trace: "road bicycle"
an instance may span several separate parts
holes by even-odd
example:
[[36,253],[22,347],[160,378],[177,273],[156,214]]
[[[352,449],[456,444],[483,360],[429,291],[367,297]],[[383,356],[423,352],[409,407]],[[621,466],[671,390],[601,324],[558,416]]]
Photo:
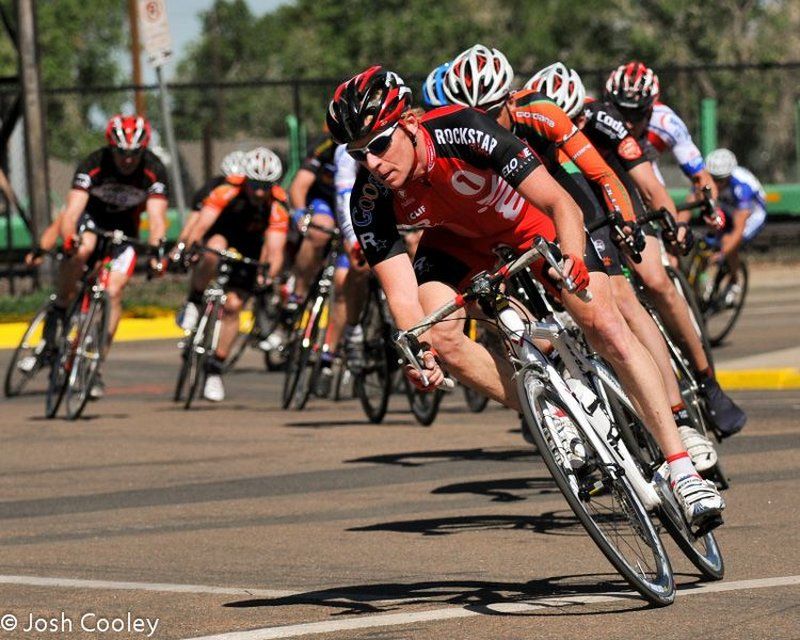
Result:
[[143,244],[136,239],[127,236],[119,230],[105,231],[90,223],[81,226],[80,233],[93,233],[97,238],[97,243],[93,256],[94,266],[88,269],[80,280],[77,295],[69,307],[56,332],[56,354],[51,367],[45,399],[45,414],[47,418],[55,417],[62,403],[65,405],[66,417],[71,420],[78,419],[84,410],[109,343],[109,328],[110,301],[106,290],[114,252],[123,245],[129,245],[145,253],[156,252],[160,259],[162,248]]
[[201,306],[202,312],[195,327],[187,332],[178,345],[181,352],[181,363],[173,396],[174,402],[183,402],[183,407],[188,410],[205,382],[206,372],[206,364],[216,351],[222,326],[222,316],[229,288],[230,279],[234,269],[242,268],[266,271],[270,265],[242,256],[237,250],[231,248],[222,251],[207,247],[195,247],[191,252],[211,254],[219,258],[216,275],[207,286],[204,292]]
[[[579,521],[610,562],[633,588],[654,604],[665,605],[674,601],[675,588],[671,565],[648,512],[653,511],[689,558],[709,579],[723,576],[722,558],[712,532],[705,530],[693,531],[685,521],[665,479],[654,466],[663,464],[662,458],[652,461],[629,449],[621,427],[641,429],[641,421],[612,372],[599,357],[593,354],[574,327],[568,327],[552,314],[526,267],[541,256],[553,267],[560,269],[559,251],[539,237],[531,250],[492,273],[479,274],[462,294],[421,321],[416,327],[399,333],[396,340],[406,359],[421,370],[419,337],[433,325],[475,301],[504,338],[515,373],[524,422],[556,482]],[[534,344],[534,339],[546,339],[554,346],[554,355],[547,355]],[[504,283],[516,298],[500,290]],[[569,280],[563,281],[567,291],[574,288]],[[579,443],[575,442],[568,434],[579,434]],[[530,311],[539,321],[527,320]],[[576,443],[582,452],[576,461]]]

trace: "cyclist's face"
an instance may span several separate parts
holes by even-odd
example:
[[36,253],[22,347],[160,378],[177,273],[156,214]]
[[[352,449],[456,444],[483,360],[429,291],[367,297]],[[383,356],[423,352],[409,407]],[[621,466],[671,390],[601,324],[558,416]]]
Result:
[[640,138],[646,131],[652,111],[652,109],[647,109],[642,111],[636,110],[627,110],[619,109],[624,118],[627,126],[631,133],[636,138]]
[[267,201],[270,195],[270,185],[264,182],[248,180],[246,192],[252,204],[256,205]]
[[122,175],[129,175],[137,169],[140,163],[143,154],[143,150],[128,151],[114,147],[112,150],[112,155],[116,166]]
[[[378,180],[390,188],[397,189],[405,183],[414,165],[414,156],[415,150],[409,137],[410,129],[407,133],[398,125],[391,134],[391,139],[385,149],[378,153],[367,152],[365,159],[360,161]],[[373,135],[351,143],[348,147],[352,149],[369,149],[370,143],[379,136]]]

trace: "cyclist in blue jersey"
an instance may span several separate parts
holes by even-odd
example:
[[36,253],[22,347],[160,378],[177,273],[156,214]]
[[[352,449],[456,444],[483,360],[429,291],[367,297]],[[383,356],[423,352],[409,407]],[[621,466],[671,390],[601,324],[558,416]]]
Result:
[[432,109],[450,104],[445,92],[444,85],[444,77],[451,63],[448,61],[438,66],[430,72],[423,85],[422,96],[422,108],[427,111]]
[[719,237],[719,253],[715,256],[718,261],[726,260],[735,279],[737,273],[739,258],[739,249],[754,239],[766,224],[766,194],[759,180],[748,170],[738,165],[736,157],[729,149],[719,148],[710,153],[706,161],[707,168],[715,183],[718,191],[717,203],[724,215],[724,226]]

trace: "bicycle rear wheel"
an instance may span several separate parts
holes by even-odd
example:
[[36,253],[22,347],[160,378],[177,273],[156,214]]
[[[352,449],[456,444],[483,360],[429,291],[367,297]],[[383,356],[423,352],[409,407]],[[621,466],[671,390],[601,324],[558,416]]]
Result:
[[51,303],[47,302],[34,316],[22,337],[9,363],[4,382],[4,393],[6,397],[13,397],[19,395],[25,387],[39,372],[45,364],[46,352],[46,343],[44,339],[43,330],[46,316]]
[[287,360],[282,399],[282,408],[287,409],[292,408],[298,410],[304,408],[312,389],[312,384],[318,358],[320,322],[322,311],[325,301],[314,291],[312,296],[308,297],[306,303],[300,311],[299,320],[290,338],[289,355]]
[[80,330],[74,359],[70,374],[65,396],[67,418],[74,421],[82,414],[87,402],[99,368],[108,339],[108,324],[109,302],[107,295],[104,291],[90,297],[88,309],[80,314]]
[[675,584],[669,560],[648,514],[626,478],[614,465],[606,465],[587,437],[582,438],[586,451],[585,462],[575,470],[570,463],[559,435],[559,421],[567,420],[583,435],[583,429],[567,404],[552,390],[543,386],[538,374],[530,369],[523,369],[518,375],[518,388],[524,416],[543,459],[572,510],[589,535],[605,556],[630,585],[650,602],[660,606],[671,604],[675,596]]
[[701,342],[705,354],[709,364],[713,367],[714,363],[712,349],[712,344],[709,338],[709,334],[705,319],[697,300],[696,295],[693,289],[689,284],[682,272],[671,267],[671,266],[664,267],[679,294],[685,301],[690,312],[690,319],[695,330]]
[[376,290],[373,289],[361,321],[364,333],[364,367],[355,378],[355,389],[365,413],[370,421],[376,424],[382,422],[387,411],[391,387],[390,361],[394,353],[388,327],[381,312],[381,302]]
[[704,313],[711,345],[718,346],[728,335],[736,324],[743,308],[748,289],[748,270],[746,264],[740,260],[736,274],[732,273],[725,262],[713,276],[711,288],[706,299]]

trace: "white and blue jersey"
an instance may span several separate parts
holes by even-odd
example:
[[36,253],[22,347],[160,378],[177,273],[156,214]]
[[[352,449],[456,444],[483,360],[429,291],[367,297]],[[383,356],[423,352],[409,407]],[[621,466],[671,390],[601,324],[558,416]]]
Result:
[[685,122],[669,107],[657,101],[654,107],[646,132],[646,138],[640,142],[649,156],[660,180],[661,176],[657,168],[657,159],[667,149],[671,150],[683,173],[690,178],[700,172],[705,166],[702,154],[693,141]]
[[[350,196],[355,182],[359,164],[346,152],[346,145],[340,144],[334,152],[334,183],[336,211],[336,221],[343,239],[350,245],[355,244],[357,240],[353,227],[350,214]],[[342,252],[337,261],[337,268],[349,268],[349,260],[346,253]]]
[[745,210],[750,212],[745,226],[743,240],[746,242],[751,240],[760,232],[766,221],[766,194],[759,180],[748,170],[742,167],[735,167],[728,183],[718,194],[718,203],[720,207],[726,214],[726,232],[732,227],[732,216],[734,211]]

